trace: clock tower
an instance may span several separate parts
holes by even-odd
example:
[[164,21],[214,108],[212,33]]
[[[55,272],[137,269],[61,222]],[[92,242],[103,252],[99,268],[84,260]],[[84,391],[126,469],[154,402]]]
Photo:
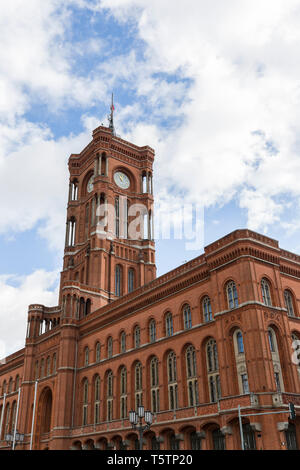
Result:
[[92,140],[80,154],[72,154],[69,159],[69,169],[70,175],[63,270],[61,274],[60,303],[65,316],[79,319],[91,312],[131,292],[135,289],[151,281],[156,277],[155,248],[153,229],[153,196],[152,169],[154,158],[154,150],[148,146],[139,147],[116,136],[114,130],[111,116],[110,127],[100,126],[94,130]]

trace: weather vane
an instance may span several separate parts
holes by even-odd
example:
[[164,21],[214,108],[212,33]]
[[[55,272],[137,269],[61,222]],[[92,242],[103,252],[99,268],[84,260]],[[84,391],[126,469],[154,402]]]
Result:
[[112,97],[111,106],[110,108],[111,112],[109,116],[108,114],[109,126],[109,127],[112,131],[113,135],[116,135],[115,131],[113,117],[114,111],[115,107],[114,109],[113,98],[113,94],[112,92]]

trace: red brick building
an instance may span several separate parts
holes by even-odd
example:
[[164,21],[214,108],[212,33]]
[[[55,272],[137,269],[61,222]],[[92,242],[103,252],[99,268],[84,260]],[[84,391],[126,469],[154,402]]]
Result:
[[[288,402],[300,407],[300,375],[292,344],[300,335],[300,257],[279,248],[277,241],[249,230],[238,230],[207,246],[202,255],[156,279],[153,221],[152,168],[155,152],[148,146],[140,147],[116,137],[110,128],[100,127],[93,131],[93,139],[80,154],[71,155],[69,160],[70,186],[67,216],[66,242],[58,305],[54,307],[33,304],[29,306],[27,335],[24,349],[8,356],[0,367],[0,447],[9,449],[5,436],[16,429],[25,435],[23,444],[17,444],[17,449],[136,449],[138,436],[128,421],[128,413],[140,403],[153,412],[153,424],[144,436],[144,449],[242,449],[238,413],[239,405],[243,414],[255,414],[242,418],[243,436],[246,448],[281,449],[295,448],[300,441],[300,416],[293,420],[289,419]],[[130,210],[135,205],[141,209],[140,237],[130,238],[127,231],[136,214]],[[100,224],[104,211],[109,205],[115,209],[115,217]]]

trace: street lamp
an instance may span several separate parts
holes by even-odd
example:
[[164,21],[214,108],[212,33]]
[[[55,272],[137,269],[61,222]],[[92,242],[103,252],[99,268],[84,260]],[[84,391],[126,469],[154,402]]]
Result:
[[[149,411],[145,411],[144,406],[140,405],[142,406],[138,406],[137,412],[135,411],[130,411],[129,414],[129,419],[133,429],[134,429],[138,430],[139,434],[139,444],[140,450],[142,450],[143,444],[143,435],[144,431],[149,429],[151,425],[153,420],[152,413]],[[146,424],[144,426],[143,423],[143,417]]]
[[22,443],[24,440],[24,434],[22,434],[17,431],[16,430],[15,435],[9,433],[5,435],[5,439],[7,443],[12,445],[12,449],[13,451],[15,447],[18,443]]

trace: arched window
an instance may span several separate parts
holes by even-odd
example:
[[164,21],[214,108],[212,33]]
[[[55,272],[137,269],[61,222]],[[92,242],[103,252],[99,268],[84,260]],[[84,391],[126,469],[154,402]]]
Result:
[[186,303],[183,307],[183,315],[184,325],[184,329],[190,329],[192,326],[191,310],[189,305],[187,304]]
[[294,351],[293,355],[292,356],[292,360],[293,364],[297,365],[298,376],[300,380],[300,362],[299,358],[300,350],[300,339],[299,334],[293,333],[292,336],[292,347]]
[[150,342],[152,343],[156,341],[156,323],[154,319],[152,319],[149,324],[149,332]]
[[15,390],[16,392],[19,388],[20,384],[20,379],[19,375],[16,376],[15,385]]
[[236,335],[237,346],[238,352],[239,354],[243,354],[244,353],[244,349],[243,338],[241,331],[238,331]]
[[228,305],[229,309],[233,309],[238,307],[238,296],[236,286],[234,282],[235,281],[231,281],[227,283],[226,289],[227,293]]
[[132,292],[134,289],[135,279],[135,275],[134,269],[130,268],[128,271],[128,293]]
[[86,378],[83,383],[83,418],[82,423],[83,425],[87,425],[88,423],[88,381]]
[[109,371],[107,375],[107,421],[112,421],[113,417],[113,375],[112,371]]
[[267,279],[265,278],[264,277],[261,281],[262,299],[264,304],[268,306],[271,306],[272,304],[270,290],[270,285]]
[[188,402],[189,406],[193,406],[197,405],[199,401],[198,398],[198,386],[197,382],[196,359],[196,354],[194,346],[189,346],[186,350],[186,367],[188,398]]
[[84,365],[87,366],[89,365],[89,349],[87,346],[84,351]]
[[284,292],[284,296],[286,308],[289,316],[290,316],[294,317],[295,315],[293,298],[292,294],[289,290],[285,290]]
[[72,217],[68,220],[67,224],[66,235],[66,246],[73,246],[75,245],[76,229],[76,219],[73,217]]
[[142,392],[142,365],[139,361],[135,366],[135,403],[136,411],[141,404],[142,406],[143,401]]
[[269,344],[271,352],[276,352],[275,344],[274,340],[274,336],[275,334],[273,330],[269,328],[268,333]]
[[120,383],[120,418],[124,420],[127,416],[127,371],[126,367],[121,368]]
[[115,295],[119,297],[122,295],[122,269],[120,265],[117,265],[115,269]]
[[178,396],[177,377],[176,356],[174,352],[173,351],[168,354],[167,361],[168,386],[169,404],[169,409],[173,410],[178,408]]
[[243,336],[241,330],[236,330],[233,336],[235,355],[236,366],[237,370],[239,390],[240,394],[248,394],[249,392],[248,376],[247,371],[247,367],[244,349]]
[[275,331],[271,328],[269,328],[268,331],[268,337],[271,354],[272,358],[274,374],[275,383],[277,392],[280,392],[285,391],[284,390],[281,365],[280,361],[279,350],[278,348],[276,335]]
[[2,386],[2,395],[6,394],[7,390],[7,384],[5,379]]
[[134,347],[137,348],[140,346],[140,327],[137,325],[134,330]]
[[159,386],[158,365],[158,361],[157,357],[153,357],[150,363],[150,375],[151,397],[151,411],[156,414],[159,410]]
[[95,359],[96,363],[100,362],[101,356],[101,346],[100,342],[98,342],[96,343],[95,352]]
[[8,387],[8,393],[12,393],[13,389],[13,381],[12,376],[9,380]]
[[16,419],[17,404],[16,401],[14,401],[12,406],[11,415],[11,427],[10,432],[13,433],[14,431]]
[[213,446],[213,450],[225,450],[225,437],[224,435],[219,428],[212,431]]
[[94,407],[94,423],[96,424],[100,423],[100,377],[98,374],[95,379],[95,383],[94,385],[95,389],[95,393],[94,400],[95,398]]
[[166,314],[165,320],[166,336],[172,336],[173,334],[173,319],[171,311]]
[[121,353],[125,353],[126,351],[126,334],[124,330],[121,334],[120,339],[120,351]]
[[199,433],[195,432],[192,432],[190,435],[190,444],[191,450],[201,450],[201,438],[199,437]]
[[110,358],[112,357],[113,353],[113,341],[111,336],[110,336],[107,341],[107,357]]
[[255,433],[251,427],[250,424],[243,424],[242,429],[243,427],[244,450],[256,450],[256,446]]
[[289,423],[288,426],[287,431],[286,429],[285,434],[287,445],[287,450],[298,450],[297,435],[296,431],[296,427],[294,423]]
[[211,402],[216,402],[221,396],[219,369],[218,357],[216,341],[212,339],[207,342],[206,349],[207,363],[208,377],[208,381],[210,397]]
[[212,321],[213,317],[212,316],[212,311],[210,298],[207,296],[203,299],[202,303],[203,313],[204,322],[207,322]]

